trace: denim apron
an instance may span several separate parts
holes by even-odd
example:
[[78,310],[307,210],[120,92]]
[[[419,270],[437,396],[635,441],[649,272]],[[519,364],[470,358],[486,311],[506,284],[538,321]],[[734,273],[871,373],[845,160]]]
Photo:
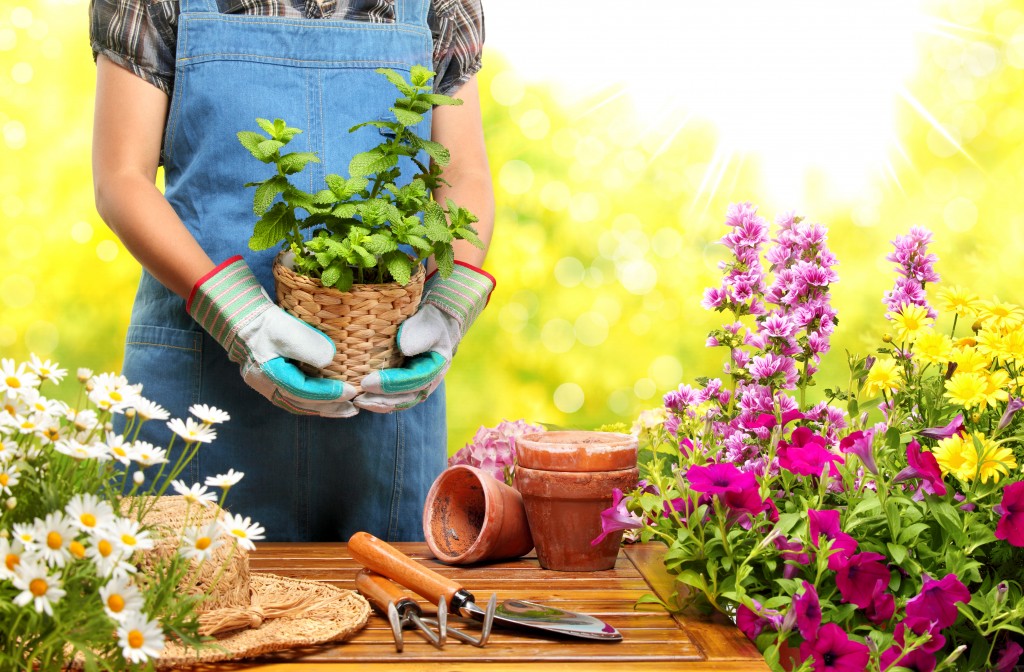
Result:
[[[385,67],[407,73],[413,64],[431,64],[433,42],[426,21],[429,0],[396,0],[396,23],[378,24],[329,19],[301,19],[220,14],[215,0],[181,0],[174,88],[163,145],[167,200],[215,263],[241,253],[272,298],[275,294],[270,267],[277,250],[252,253],[247,244],[256,219],[252,209],[253,190],[242,185],[267,178],[273,167],[252,158],[236,139],[238,130],[258,130],[255,118],[279,119],[304,130],[288,145],[287,151],[315,151],[322,162],[309,164],[298,186],[312,193],[324,188],[324,175],[334,173],[347,177],[350,156],[378,144],[381,138],[372,126],[348,133],[356,123],[386,116],[398,93],[374,68]],[[132,383],[144,383],[143,395],[167,408],[174,417],[187,417],[190,404],[205,403],[229,412],[232,420],[217,427],[218,439],[202,449],[181,477],[189,485],[232,468],[246,475],[229,493],[226,507],[264,525],[268,541],[343,541],[359,529],[389,540],[422,540],[421,513],[428,488],[446,464],[445,395],[442,387],[415,408],[384,415],[362,411],[351,419],[332,419],[294,415],[278,408],[247,386],[224,350],[187,315],[183,301],[144,270],[127,334],[123,372]],[[171,435],[163,423],[149,422],[140,437],[165,447]],[[429,116],[415,132],[429,138]]]

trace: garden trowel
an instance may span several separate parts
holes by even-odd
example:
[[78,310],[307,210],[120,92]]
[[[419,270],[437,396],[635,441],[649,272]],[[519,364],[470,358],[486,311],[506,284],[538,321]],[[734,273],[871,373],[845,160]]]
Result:
[[[365,532],[357,532],[349,539],[348,546],[351,557],[369,569],[389,578],[432,602],[445,601],[449,612],[482,621],[486,618],[486,611],[475,603],[475,597],[456,582],[427,568],[385,542]],[[604,641],[620,641],[623,637],[615,628],[600,620],[588,615],[559,609],[521,600],[506,600],[497,606],[492,625],[543,631],[548,633]]]

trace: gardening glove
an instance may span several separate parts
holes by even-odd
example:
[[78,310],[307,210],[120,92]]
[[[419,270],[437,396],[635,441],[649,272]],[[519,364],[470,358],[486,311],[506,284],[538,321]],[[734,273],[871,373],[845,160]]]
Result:
[[441,382],[464,335],[486,305],[495,284],[494,278],[479,268],[460,262],[457,262],[449,278],[441,278],[436,272],[427,280],[419,310],[400,326],[397,341],[402,354],[408,357],[404,367],[387,369],[370,373],[360,382],[363,392],[354,401],[355,405],[366,410],[383,413],[410,408],[426,399]]
[[272,302],[241,256],[235,256],[222,263],[195,284],[186,305],[187,312],[227,351],[230,360],[240,365],[242,376],[246,383],[277,406],[293,413],[329,417],[349,417],[359,412],[350,401],[357,393],[354,387],[337,380],[307,377],[289,358],[321,369],[332,361],[336,347],[327,335],[289,314]]

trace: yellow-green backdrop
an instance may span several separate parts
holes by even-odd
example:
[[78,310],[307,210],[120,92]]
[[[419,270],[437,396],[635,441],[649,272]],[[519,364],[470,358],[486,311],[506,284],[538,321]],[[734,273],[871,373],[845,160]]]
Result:
[[[892,123],[882,160],[852,177],[807,166],[787,176],[800,190],[777,189],[779,157],[798,158],[832,138],[842,141],[855,123],[834,107],[834,134],[797,136],[769,150],[744,135],[727,138],[713,112],[691,113],[670,95],[636,96],[599,74],[567,96],[565,78],[540,76],[517,66],[516,32],[488,44],[480,87],[497,201],[497,227],[487,266],[500,280],[492,302],[461,347],[449,377],[449,448],[460,448],[478,426],[514,418],[584,427],[629,420],[679,383],[720,370],[721,353],[703,349],[705,334],[722,320],[698,307],[702,289],[717,282],[723,214],[730,201],[754,201],[768,218],[790,208],[828,225],[841,279],[833,293],[841,322],[823,372],[824,383],[845,380],[845,349],[868,350],[885,328],[880,297],[894,279],[885,256],[891,237],[917,224],[932,228],[943,280],[971,287],[985,298],[1024,301],[1021,285],[1024,211],[1024,5],[1014,1],[927,2],[924,23],[913,36],[914,64],[892,100],[881,100]],[[71,367],[117,370],[138,267],[98,218],[91,198],[90,149],[94,77],[85,0],[6,0],[0,8],[0,305],[0,354],[22,360],[32,351]],[[659,69],[622,51],[615,60],[646,76],[646,92],[687,94],[687,68],[712,76],[709,101],[717,89],[734,94],[723,114],[746,120],[765,118],[761,139],[775,133],[767,121],[793,119],[810,109],[809,124],[833,115],[821,92],[860,88],[868,95],[885,67],[854,82],[843,65],[831,77],[773,89],[735,81],[785,41],[762,26],[761,53],[737,43],[699,63],[681,42],[675,64],[672,45],[662,44]],[[559,72],[559,48],[576,56],[591,41],[585,25],[576,25],[529,49],[547,49],[550,73]],[[818,40],[794,62],[813,62],[840,45]],[[829,163],[842,166],[857,143],[837,142]],[[725,60],[740,59],[715,82],[714,59]],[[512,9],[492,0],[491,23]],[[735,85],[750,87],[741,111],[737,108]],[[862,54],[874,48],[865,32]],[[623,49],[609,42],[598,49]]]

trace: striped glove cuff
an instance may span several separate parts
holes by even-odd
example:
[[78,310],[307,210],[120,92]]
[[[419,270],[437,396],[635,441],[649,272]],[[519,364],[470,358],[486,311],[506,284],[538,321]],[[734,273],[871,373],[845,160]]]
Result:
[[234,256],[223,262],[196,282],[190,294],[186,307],[187,312],[215,339],[227,350],[233,361],[236,357],[233,347],[238,333],[244,326],[263,313],[273,305],[260,284],[241,256]]
[[458,324],[463,336],[485,307],[496,284],[495,279],[488,273],[467,263],[456,261],[452,274],[447,278],[441,278],[436,272],[428,279],[422,303],[432,305],[453,318]]

